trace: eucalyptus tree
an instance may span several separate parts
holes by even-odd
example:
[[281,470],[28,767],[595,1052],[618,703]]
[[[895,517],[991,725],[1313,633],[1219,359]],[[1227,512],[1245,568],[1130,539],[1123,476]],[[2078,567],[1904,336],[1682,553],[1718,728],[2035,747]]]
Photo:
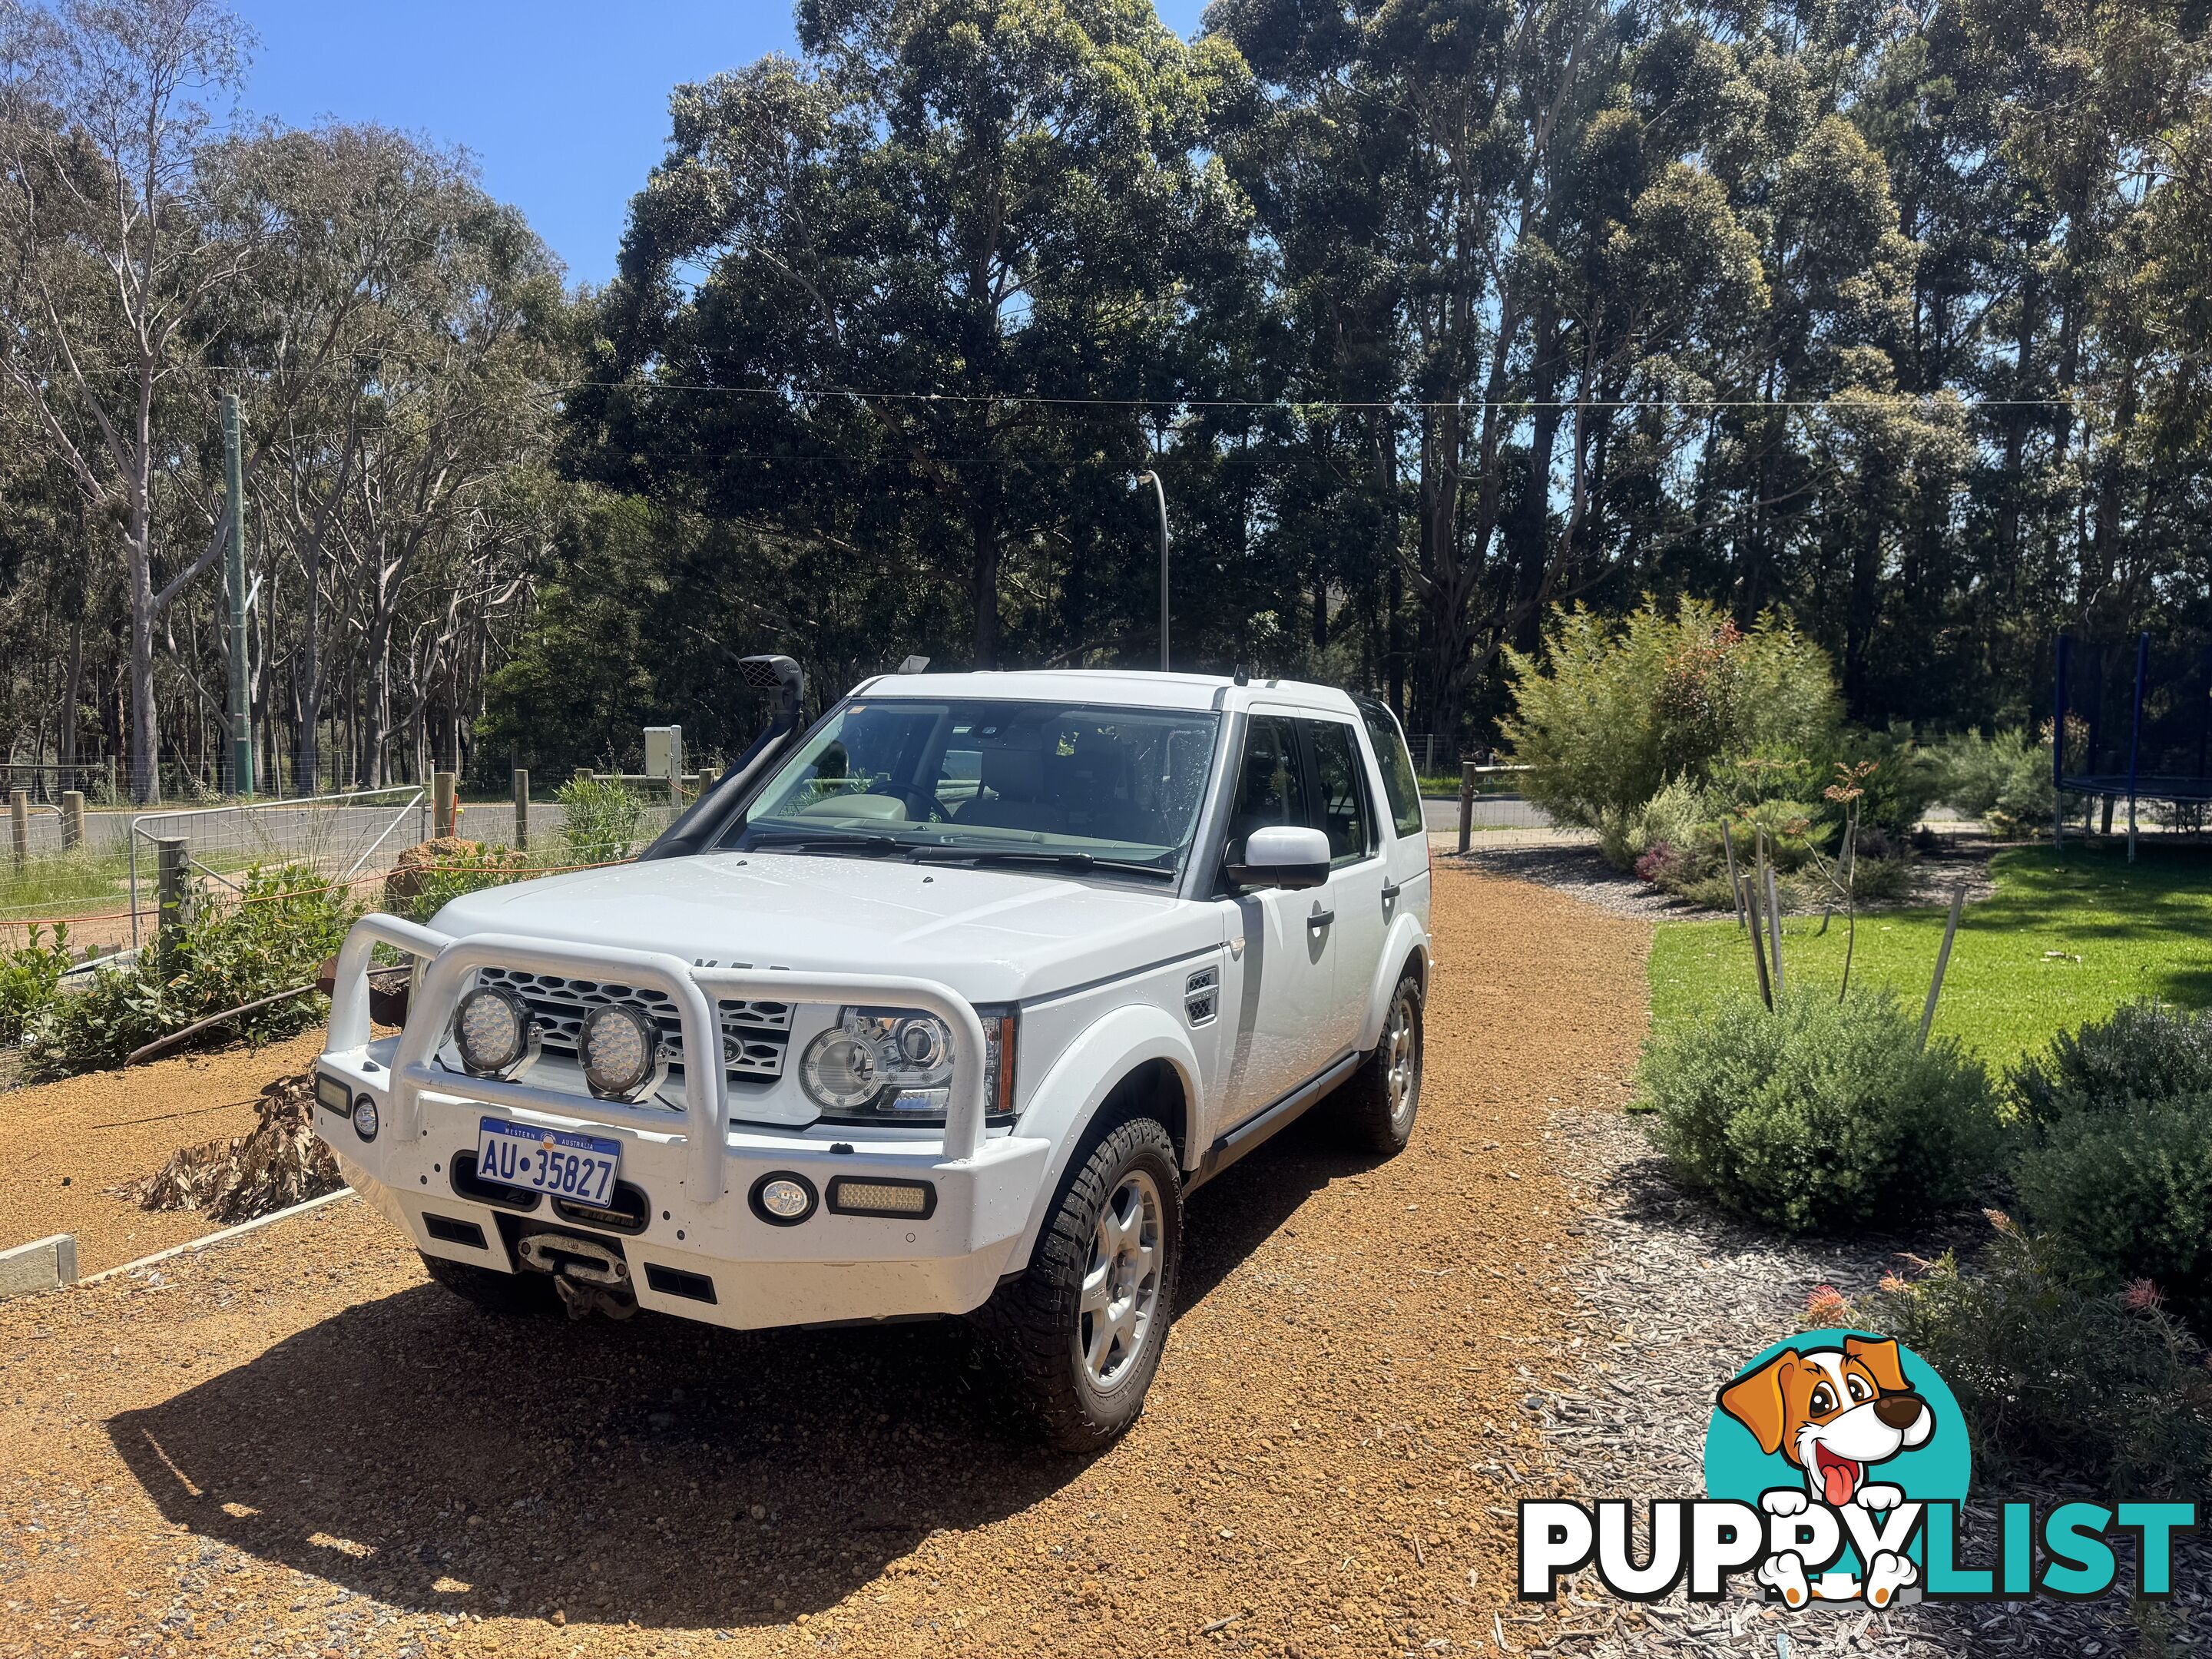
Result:
[[[275,532],[264,539],[265,591],[293,590],[289,638],[270,643],[286,656],[297,787],[313,790],[321,775],[320,732],[331,666],[329,614],[370,653],[369,696],[388,706],[389,646],[412,568],[430,539],[444,535],[466,552],[441,573],[445,632],[477,626],[468,595],[503,592],[512,581],[485,574],[504,565],[511,532],[535,514],[483,507],[509,469],[540,465],[558,384],[571,373],[556,268],[525,226],[484,196],[466,159],[375,126],[341,125],[303,131],[271,128],[237,138],[208,158],[203,170],[220,178],[232,210],[262,222],[270,257],[224,297],[223,381],[245,392],[258,511]],[[274,653],[264,650],[258,683],[264,708],[275,694]],[[386,733],[376,728],[368,751],[381,754]]]
[[1311,6],[1285,0],[1220,0],[1206,25],[1238,46],[1267,89],[1263,112],[1228,147],[1284,260],[1284,298],[1329,362],[1319,378],[1370,433],[1373,498],[1395,507],[1400,462],[1410,477],[1412,534],[1379,533],[1422,611],[1423,711],[1434,730],[1455,730],[1472,691],[1504,645],[1531,635],[1546,607],[1597,585],[1637,550],[1628,519],[1604,514],[1609,476],[1649,483],[1698,438],[1692,422],[1626,419],[1628,410],[1699,390],[1764,307],[1764,273],[1726,191],[1698,162],[1706,134],[1692,107],[1696,77],[1673,63],[1681,41],[1649,40],[1642,9],[1598,0],[1403,0]]
[[578,409],[605,438],[598,472],[611,483],[855,549],[879,586],[927,571],[966,590],[968,653],[981,665],[999,660],[1010,605],[1021,625],[1047,625],[1081,527],[1076,502],[1112,511],[1158,434],[1146,411],[1175,405],[1170,337],[1203,266],[1243,258],[1245,217],[1237,194],[1203,147],[1243,84],[1237,54],[1213,42],[1188,46],[1160,24],[1146,0],[805,0],[798,11],[802,59],[774,57],[675,92],[669,154],[635,202],[604,324],[621,388]]
[[44,439],[67,467],[94,518],[115,524],[127,577],[132,789],[142,802],[158,799],[158,720],[153,661],[157,616],[219,550],[220,524],[193,564],[155,586],[164,483],[193,441],[175,428],[176,382],[206,345],[191,329],[212,295],[240,278],[258,253],[255,228],[207,210],[193,161],[241,78],[249,38],[239,19],[212,0],[72,0],[52,11],[9,0],[0,9],[0,227],[9,260],[0,298],[8,322],[0,374],[34,413]]

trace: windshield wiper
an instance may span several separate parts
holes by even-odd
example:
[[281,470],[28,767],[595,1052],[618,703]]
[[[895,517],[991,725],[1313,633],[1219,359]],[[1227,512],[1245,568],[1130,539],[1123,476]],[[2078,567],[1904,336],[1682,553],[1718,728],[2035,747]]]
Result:
[[748,850],[784,850],[850,852],[869,856],[884,856],[900,850],[907,845],[887,835],[811,835],[788,834],[764,836],[752,842]]
[[979,865],[1006,864],[1045,865],[1079,872],[1096,871],[1135,875],[1165,882],[1176,880],[1174,870],[1133,861],[1099,858],[1080,851],[917,846],[908,848],[908,857],[916,862],[957,862]]

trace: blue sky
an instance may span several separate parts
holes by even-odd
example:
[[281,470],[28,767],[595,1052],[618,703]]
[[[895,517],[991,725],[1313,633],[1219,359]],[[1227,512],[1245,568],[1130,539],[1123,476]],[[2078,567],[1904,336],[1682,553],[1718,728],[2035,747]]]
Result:
[[[628,201],[664,151],[667,95],[674,85],[747,63],[771,50],[795,51],[790,7],[781,0],[654,0],[653,3],[583,5],[569,0],[380,0],[374,6],[333,5],[321,0],[232,0],[260,39],[243,100],[250,111],[305,126],[325,118],[380,123],[473,153],[489,192],[520,207],[568,267],[570,281],[603,282],[611,276]],[[1161,16],[1185,36],[1194,33],[1205,0],[1158,0]]]

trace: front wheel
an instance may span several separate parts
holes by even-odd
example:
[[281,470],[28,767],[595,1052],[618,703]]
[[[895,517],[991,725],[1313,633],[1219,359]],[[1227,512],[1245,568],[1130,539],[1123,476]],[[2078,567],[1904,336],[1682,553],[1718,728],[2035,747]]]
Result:
[[1068,1178],[1026,1273],[999,1291],[983,1310],[981,1322],[1000,1351],[1025,1405],[1054,1443],[1072,1452],[1097,1448],[1123,1431],[1139,1413],[1167,1337],[1180,1252],[1181,1185],[1173,1140],[1157,1120],[1139,1117],[1112,1129]]
[[1347,1137],[1360,1149],[1389,1157],[1404,1149],[1409,1140],[1419,1110],[1423,1066],[1422,988],[1419,978],[1409,969],[1394,989],[1378,1043],[1362,1066],[1339,1091],[1333,1108]]

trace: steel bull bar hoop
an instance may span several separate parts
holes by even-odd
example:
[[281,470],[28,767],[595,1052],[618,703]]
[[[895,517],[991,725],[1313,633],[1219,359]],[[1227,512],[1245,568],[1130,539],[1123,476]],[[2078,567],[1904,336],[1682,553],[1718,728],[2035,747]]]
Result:
[[419,1096],[428,1091],[575,1120],[665,1134],[669,1126],[665,1111],[491,1078],[453,1073],[431,1065],[467,973],[487,965],[562,976],[615,977],[661,990],[672,1000],[680,1021],[684,1067],[686,1182],[695,1202],[712,1205],[722,1196],[727,1115],[722,1050],[716,1013],[684,962],[666,953],[567,944],[514,935],[484,934],[454,941],[438,952],[425,972],[418,1004],[428,1018],[410,1020],[393,1061],[392,1118],[400,1135],[410,1139],[420,1134]]
[[974,1158],[984,1138],[986,1038],[970,1003],[939,982],[909,977],[695,968],[666,953],[574,945],[512,935],[480,935],[460,940],[386,915],[372,914],[356,923],[339,957],[330,1046],[334,1052],[359,1048],[369,1041],[368,972],[372,946],[381,942],[430,960],[414,1006],[426,1017],[410,1020],[393,1060],[389,1115],[396,1137],[411,1140],[422,1133],[420,1097],[426,1091],[553,1115],[666,1134],[670,1123],[664,1111],[488,1078],[453,1074],[431,1064],[466,974],[494,964],[531,972],[605,978],[613,975],[662,990],[674,1001],[683,1032],[688,1177],[697,1202],[712,1204],[722,1196],[727,1125],[727,1096],[716,999],[908,1006],[945,1019],[953,1037],[955,1083],[949,1103],[943,1157],[954,1163]]
[[[953,1083],[946,1115],[943,1156],[947,1162],[962,1162],[974,1158],[983,1140],[986,1109],[984,1073],[986,1042],[981,1023],[971,1003],[941,982],[914,977],[778,970],[702,969],[690,969],[691,980],[711,997],[909,1008],[936,1016],[946,1024],[953,1038]],[[1001,1066],[1012,1063],[1012,1055],[1003,1054]]]

